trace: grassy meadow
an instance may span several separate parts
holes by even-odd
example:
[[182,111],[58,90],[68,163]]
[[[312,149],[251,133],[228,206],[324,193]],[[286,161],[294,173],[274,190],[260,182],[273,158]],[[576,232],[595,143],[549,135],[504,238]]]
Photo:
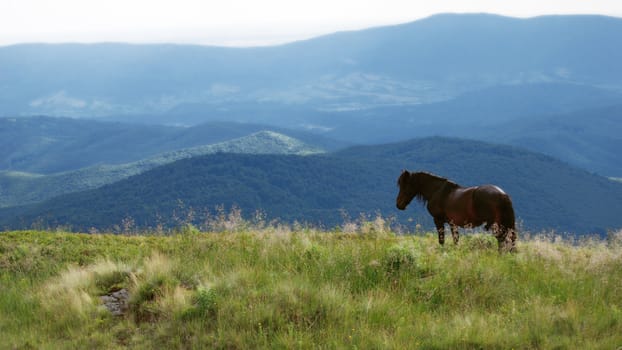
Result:
[[[124,348],[199,349],[297,348],[362,349],[616,349],[622,346],[622,233],[612,234],[607,241],[568,242],[556,237],[519,237],[518,254],[498,254],[494,237],[477,233],[462,236],[460,244],[440,247],[434,234],[395,235],[379,220],[347,229],[328,232],[279,226],[258,228],[240,227],[221,232],[200,232],[190,225],[172,234],[131,235],[83,234],[46,231],[0,232],[0,349],[116,349]],[[126,312],[121,316],[112,316],[99,297],[122,288],[130,292]]]

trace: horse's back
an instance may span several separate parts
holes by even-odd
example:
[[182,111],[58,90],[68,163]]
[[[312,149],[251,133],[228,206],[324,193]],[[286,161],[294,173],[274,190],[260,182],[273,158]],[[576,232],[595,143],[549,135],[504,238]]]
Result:
[[477,211],[475,207],[474,198],[473,194],[476,188],[477,187],[458,187],[449,193],[446,200],[444,208],[447,221],[458,226],[478,226],[482,224],[477,215]]
[[488,199],[509,197],[505,191],[498,186],[490,184],[485,184],[487,185],[482,185],[473,187],[474,189],[474,194],[481,196],[484,198],[490,198]]

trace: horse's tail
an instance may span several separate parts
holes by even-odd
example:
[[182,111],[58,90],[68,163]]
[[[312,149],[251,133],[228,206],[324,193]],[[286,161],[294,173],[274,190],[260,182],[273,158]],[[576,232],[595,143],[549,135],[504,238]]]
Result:
[[504,199],[501,202],[499,207],[500,213],[500,225],[509,230],[515,230],[515,215],[512,203],[510,197],[506,195]]

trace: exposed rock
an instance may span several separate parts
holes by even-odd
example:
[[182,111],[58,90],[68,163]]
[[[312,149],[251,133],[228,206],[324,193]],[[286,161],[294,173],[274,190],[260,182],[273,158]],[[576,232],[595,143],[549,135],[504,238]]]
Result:
[[125,288],[118,290],[99,297],[103,305],[115,316],[123,316],[128,308],[129,292]]

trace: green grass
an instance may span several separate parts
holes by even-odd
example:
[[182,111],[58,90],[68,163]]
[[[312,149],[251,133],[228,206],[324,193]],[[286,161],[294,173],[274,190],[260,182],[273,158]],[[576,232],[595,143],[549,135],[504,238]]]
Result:
[[[217,348],[239,349],[256,348],[334,348],[375,349],[379,348],[464,349],[615,349],[622,346],[622,247],[620,234],[612,234],[608,241],[587,241],[573,244],[558,240],[520,237],[517,254],[498,254],[494,237],[482,234],[465,235],[458,246],[439,247],[433,235],[397,236],[369,225],[352,233],[280,228],[246,229],[220,233],[202,233],[190,227],[175,235],[114,236],[30,231],[0,233],[0,348],[14,349]],[[99,296],[122,287],[130,291],[129,309],[124,316],[112,316],[99,302]]]

